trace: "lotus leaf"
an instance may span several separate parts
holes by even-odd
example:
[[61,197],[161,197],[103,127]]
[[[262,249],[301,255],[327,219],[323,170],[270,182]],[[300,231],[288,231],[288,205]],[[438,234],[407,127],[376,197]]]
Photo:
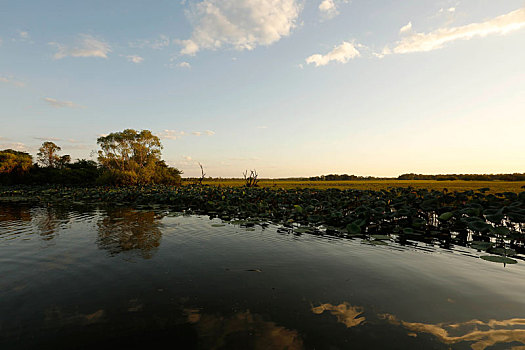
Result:
[[507,236],[510,234],[510,230],[506,227],[502,226],[497,226],[499,227],[496,227],[491,230],[494,234],[502,236]]
[[442,221],[447,221],[451,219],[454,215],[452,212],[446,212],[442,214],[437,218]]
[[351,223],[346,226],[348,233],[356,235],[361,233],[361,227],[354,223]]
[[387,235],[371,235],[371,237],[377,240],[389,240],[391,237]]
[[471,243],[471,247],[475,249],[482,250],[486,250],[493,246],[491,242],[477,241],[472,241]]
[[501,256],[481,256],[481,259],[492,262],[508,264],[517,264],[517,261],[513,259]]
[[511,256],[516,255],[516,251],[513,249],[508,249],[501,247],[497,247],[499,248],[490,248],[488,251],[489,253],[506,256]]

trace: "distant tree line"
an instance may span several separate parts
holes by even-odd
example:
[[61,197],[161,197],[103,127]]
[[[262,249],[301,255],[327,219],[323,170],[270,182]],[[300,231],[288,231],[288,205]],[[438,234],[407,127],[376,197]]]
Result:
[[33,157],[28,153],[10,149],[0,150],[0,184],[58,184],[81,185],[134,185],[161,184],[180,185],[182,172],[176,168],[170,167],[161,158],[161,152],[162,146],[158,137],[154,135],[148,130],[136,131],[132,129],[127,129],[121,132],[117,132],[97,138],[99,148],[97,162],[83,159],[72,162],[69,155],[58,155],[62,148],[50,141],[44,142],[37,153],[37,162],[33,163]]
[[476,181],[525,181],[525,173],[503,174],[449,174],[429,175],[409,173],[401,175],[396,178],[390,178],[366,176],[360,176],[344,174],[334,174],[324,175],[306,178],[298,178],[295,180],[324,181],[357,181],[397,179],[398,180],[425,180],[448,181],[453,180]]
[[370,176],[360,176],[344,174],[331,174],[327,175],[322,175],[308,178],[309,181],[348,181],[371,180],[384,179],[382,178],[378,178]]
[[415,174],[412,173],[408,174],[399,175],[397,179],[402,180],[429,180],[446,181],[453,180],[476,181],[525,181],[525,173],[501,174],[445,174],[433,175]]

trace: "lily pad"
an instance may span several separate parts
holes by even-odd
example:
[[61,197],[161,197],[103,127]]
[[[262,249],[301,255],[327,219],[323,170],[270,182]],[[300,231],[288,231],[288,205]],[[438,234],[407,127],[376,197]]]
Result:
[[491,255],[493,256],[481,256],[480,258],[487,261],[499,263],[510,264],[517,264],[517,261],[513,259],[506,257],[501,256],[497,256]]
[[489,230],[492,226],[480,220],[476,220],[468,223],[468,227],[472,230],[474,231],[485,232],[489,231]]
[[369,244],[376,245],[388,245],[388,243],[381,240],[374,240],[369,242],[371,243]]
[[487,251],[490,253],[505,256],[511,256],[516,255],[516,251],[513,249],[506,249],[502,247],[497,247],[499,248],[492,248]]
[[472,242],[471,243],[471,247],[475,249],[480,250],[486,251],[488,249],[492,247],[492,243],[490,242],[478,241],[474,241]]
[[348,233],[353,234],[360,234],[361,232],[361,227],[355,224],[356,223],[350,223],[352,224],[348,224],[346,228],[348,232]]
[[414,234],[414,230],[411,228],[403,228],[402,232],[405,234]]
[[446,221],[450,220],[453,216],[454,214],[451,212],[446,212],[442,214],[437,218],[442,221]]
[[313,232],[312,228],[308,227],[299,227],[294,229],[294,232],[299,233],[309,233]]
[[510,234],[510,230],[506,227],[502,226],[498,226],[493,229],[492,232],[497,235],[506,236]]
[[387,235],[371,235],[371,237],[377,240],[389,240],[391,237]]

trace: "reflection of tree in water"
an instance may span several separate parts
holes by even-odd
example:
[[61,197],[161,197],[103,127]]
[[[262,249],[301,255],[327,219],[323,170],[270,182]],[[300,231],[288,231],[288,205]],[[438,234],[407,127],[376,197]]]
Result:
[[233,348],[240,349],[282,349],[295,350],[303,348],[303,341],[296,330],[290,330],[281,326],[276,325],[274,322],[264,321],[260,315],[250,313],[250,311],[240,312],[227,318],[221,316],[205,314],[200,314],[198,310],[186,310],[189,323],[195,324],[199,336],[200,348],[213,349]]
[[98,221],[98,238],[97,242],[99,247],[108,251],[113,255],[117,254],[124,251],[131,251],[136,250],[140,252],[143,258],[147,259],[152,257],[154,249],[160,245],[160,241],[162,234],[160,228],[159,216],[151,211],[146,212],[133,210],[128,208],[116,208],[107,210],[103,218]]
[[43,240],[50,240],[55,237],[58,229],[76,219],[86,217],[94,211],[83,207],[77,211],[68,206],[52,206],[32,207],[20,205],[4,206],[0,207],[0,227],[7,227],[9,232],[16,232],[20,234],[28,233],[31,234],[36,233],[41,236]]
[[5,223],[7,222],[18,221],[28,222],[31,221],[31,215],[29,207],[21,206],[0,206],[0,222]]
[[43,240],[51,240],[56,236],[56,232],[60,225],[64,225],[70,222],[73,218],[78,216],[79,214],[75,212],[69,207],[55,206],[34,208],[31,210],[32,222],[34,226],[36,226],[38,234],[42,237]]

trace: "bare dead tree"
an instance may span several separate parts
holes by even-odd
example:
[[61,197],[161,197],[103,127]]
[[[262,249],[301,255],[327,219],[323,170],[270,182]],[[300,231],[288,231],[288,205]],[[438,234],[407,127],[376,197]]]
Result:
[[198,180],[198,184],[201,185],[202,185],[203,180],[205,179],[205,175],[206,175],[204,172],[202,164],[200,162],[198,163],[201,169],[201,176]]
[[258,184],[259,180],[257,179],[258,175],[256,171],[257,170],[250,170],[250,174],[248,177],[248,170],[245,170],[243,174],[245,182],[245,186],[248,187],[258,187]]

